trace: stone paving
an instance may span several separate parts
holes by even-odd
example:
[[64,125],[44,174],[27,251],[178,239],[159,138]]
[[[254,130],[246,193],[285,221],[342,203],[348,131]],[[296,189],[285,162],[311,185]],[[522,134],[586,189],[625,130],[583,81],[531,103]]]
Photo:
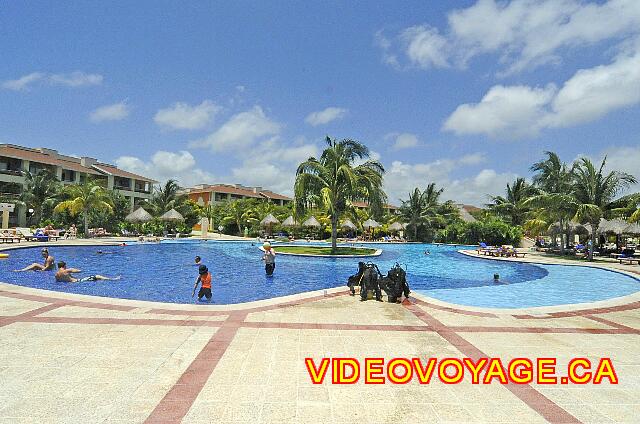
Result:
[[[309,423],[396,423],[453,422],[535,423],[539,422],[576,423],[640,422],[640,302],[632,296],[601,306],[555,308],[553,312],[477,310],[448,305],[418,296],[398,305],[372,301],[361,303],[340,288],[325,295],[301,296],[288,302],[215,308],[158,304],[90,298],[0,284],[0,423],[76,422],[81,423]],[[304,361],[305,357],[353,357],[460,358],[501,357],[505,363],[516,357],[557,357],[560,371],[576,355],[591,358],[611,357],[619,378],[619,384],[581,385],[502,384],[472,385],[467,373],[462,383],[448,386],[435,378],[426,386],[414,380],[405,385],[332,384],[328,376],[320,386],[311,383]]]

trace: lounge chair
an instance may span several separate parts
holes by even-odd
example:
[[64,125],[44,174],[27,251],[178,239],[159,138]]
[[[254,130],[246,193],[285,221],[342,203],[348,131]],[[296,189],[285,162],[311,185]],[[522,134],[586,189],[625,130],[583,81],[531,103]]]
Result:
[[640,265],[640,258],[632,257],[618,257],[619,263],[621,264],[625,263],[631,265],[633,265],[634,262]]
[[5,230],[6,231],[0,234],[0,239],[3,243],[14,242],[20,242],[21,238],[14,233],[11,233]]
[[485,250],[489,248],[485,242],[480,242],[476,250],[478,254],[483,252]]
[[19,227],[17,228],[16,229],[16,234],[28,241],[31,241],[35,239],[35,235],[31,230],[30,228]]

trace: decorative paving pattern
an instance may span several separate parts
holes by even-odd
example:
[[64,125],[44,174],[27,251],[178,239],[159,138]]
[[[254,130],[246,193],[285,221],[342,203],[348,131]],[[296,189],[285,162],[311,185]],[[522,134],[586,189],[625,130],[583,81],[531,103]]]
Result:
[[[30,294],[0,289],[0,373],[5,389],[0,395],[0,422],[146,422],[150,423],[207,422],[516,422],[635,422],[640,405],[640,360],[637,353],[640,318],[640,303],[536,315],[481,312],[434,304],[416,298],[401,305],[358,301],[344,291],[277,304],[234,310],[186,310],[139,307]],[[452,387],[435,381],[432,385],[337,386],[328,384],[312,386],[302,361],[306,356],[399,357],[478,357],[558,356],[559,362],[576,355],[591,357],[610,356],[617,367],[620,385],[576,386],[498,385],[476,387],[467,382]]]

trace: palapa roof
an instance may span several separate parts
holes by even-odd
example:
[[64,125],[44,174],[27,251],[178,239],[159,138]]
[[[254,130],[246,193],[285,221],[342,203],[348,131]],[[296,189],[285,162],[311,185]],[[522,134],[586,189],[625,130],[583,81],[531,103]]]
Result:
[[124,218],[127,222],[136,223],[147,222],[152,220],[153,219],[152,215],[147,212],[146,210],[141,207],[139,207],[139,208],[132,212]]
[[344,228],[355,229],[357,228],[355,224],[349,219],[347,219],[342,223],[341,227]]
[[165,213],[160,217],[161,220],[166,221],[183,221],[184,217],[177,211],[175,209],[171,209]]
[[296,226],[297,224],[297,223],[293,217],[294,216],[289,216],[282,222],[282,226],[291,227]]
[[312,227],[320,227],[321,225],[319,221],[313,216],[312,216],[303,222],[303,226]]
[[372,219],[368,219],[362,224],[364,228],[376,228],[380,226],[380,224],[374,220]]
[[280,223],[281,222],[270,213],[260,222],[260,225],[264,226],[267,225],[271,225]]

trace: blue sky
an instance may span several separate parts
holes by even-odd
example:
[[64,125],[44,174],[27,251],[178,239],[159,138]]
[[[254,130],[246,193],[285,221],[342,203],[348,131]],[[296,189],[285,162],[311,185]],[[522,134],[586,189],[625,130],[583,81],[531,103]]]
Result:
[[177,178],[185,185],[220,182],[260,185],[290,195],[296,164],[321,150],[324,136],[356,139],[366,143],[387,168],[386,187],[392,204],[416,186],[425,186],[432,180],[446,188],[445,197],[480,205],[517,176],[529,176],[528,167],[547,150],[555,150],[568,162],[583,154],[599,161],[607,153],[611,166],[640,175],[640,2],[633,0],[591,2],[572,0],[494,2],[494,0],[448,2],[296,2],[290,1],[186,2],[5,2],[0,9],[0,141],[35,147],[50,147],[69,154],[92,156],[159,179]]

